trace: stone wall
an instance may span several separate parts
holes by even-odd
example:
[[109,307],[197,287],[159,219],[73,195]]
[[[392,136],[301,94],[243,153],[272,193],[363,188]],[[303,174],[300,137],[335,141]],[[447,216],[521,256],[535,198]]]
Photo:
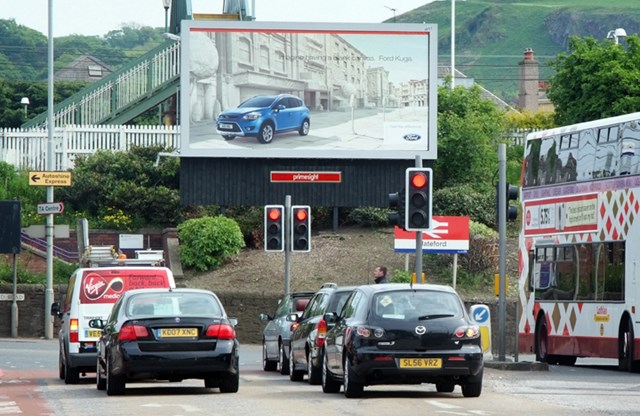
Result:
[[[238,319],[237,333],[240,344],[260,344],[265,323],[259,320],[259,314],[264,313],[272,315],[276,308],[279,296],[275,295],[267,296],[255,293],[216,292],[223,304],[229,316]],[[18,308],[18,338],[44,338],[44,285],[18,285],[17,292],[25,294],[25,300],[17,302]],[[515,350],[515,314],[516,306],[515,302],[511,301],[506,304],[505,335],[505,354],[513,354]],[[492,351],[495,356],[498,352],[499,332],[499,309],[497,299],[491,299],[486,301],[466,302],[467,307],[479,303],[484,303],[489,307],[491,314]],[[0,301],[0,337],[11,337],[11,301]],[[61,302],[66,291],[66,285],[54,285],[54,301]],[[13,293],[12,285],[0,285],[0,293]],[[54,338],[59,330],[59,319],[54,318]]]

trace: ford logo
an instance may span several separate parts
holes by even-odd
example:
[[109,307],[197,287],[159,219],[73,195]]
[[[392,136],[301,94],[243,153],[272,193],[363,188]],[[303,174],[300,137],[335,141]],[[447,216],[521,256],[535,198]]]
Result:
[[416,141],[421,139],[421,135],[416,133],[410,133],[403,136],[403,139],[407,141]]
[[417,326],[415,329],[415,333],[419,335],[422,335],[426,333],[426,328],[423,326]]

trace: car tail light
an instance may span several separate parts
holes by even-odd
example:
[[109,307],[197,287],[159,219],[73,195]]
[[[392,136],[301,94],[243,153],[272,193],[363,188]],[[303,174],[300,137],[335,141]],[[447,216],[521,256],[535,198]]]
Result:
[[236,335],[234,328],[230,325],[226,324],[215,324],[209,326],[206,331],[206,337],[212,337],[224,340],[228,340],[235,339]]
[[469,326],[464,326],[458,327],[454,333],[455,338],[460,339],[474,339],[479,337],[480,335],[479,327],[475,325],[471,325]]
[[149,333],[146,327],[139,325],[124,325],[120,330],[118,337],[118,341],[134,341],[140,338],[145,338],[149,336]]
[[360,326],[356,328],[356,334],[364,338],[369,338],[373,337],[377,338],[381,338],[385,335],[385,331],[381,328],[374,328],[362,326]]
[[290,329],[291,332],[295,331],[295,330],[299,325],[299,323],[297,322],[295,322],[291,324]]
[[316,339],[316,343],[319,348],[323,346],[327,331],[327,325],[325,319],[321,319],[316,323],[315,328],[317,332]]
[[69,341],[72,342],[79,342],[79,335],[78,330],[79,326],[78,323],[78,319],[70,319],[69,328]]

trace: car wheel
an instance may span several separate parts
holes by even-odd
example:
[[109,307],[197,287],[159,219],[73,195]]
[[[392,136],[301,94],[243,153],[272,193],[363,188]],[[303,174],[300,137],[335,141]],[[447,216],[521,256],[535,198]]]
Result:
[[223,135],[221,136],[225,139],[223,140],[229,141],[235,139],[236,136],[234,135]]
[[480,397],[482,390],[482,386],[483,372],[482,370],[475,376],[470,376],[461,384],[463,396],[466,397]]
[[305,119],[302,123],[300,128],[299,131],[298,130],[300,136],[304,136],[308,135],[310,128],[310,123],[308,119]]
[[216,388],[220,386],[220,379],[219,377],[215,377],[211,376],[213,377],[206,377],[204,378],[204,382],[205,388]]
[[355,398],[362,397],[363,393],[364,387],[363,383],[357,382],[352,371],[350,361],[346,356],[343,362],[343,377],[344,391],[345,397],[350,398]]
[[64,380],[65,384],[78,384],[80,379],[80,374],[78,370],[69,366],[65,364],[64,375]]
[[437,392],[442,393],[449,393],[453,392],[455,388],[455,384],[453,382],[449,381],[444,381],[446,382],[440,382],[436,383],[436,388]]
[[274,127],[270,122],[266,122],[261,126],[257,136],[259,142],[266,144],[270,143],[273,139],[274,135]]
[[107,395],[112,396],[120,395],[124,395],[126,387],[124,376],[117,376],[113,374],[110,363],[111,359],[107,355],[106,360],[106,387]]
[[279,352],[278,361],[280,373],[282,375],[288,375],[289,373],[289,362],[285,352],[284,344],[281,341],[279,344]]
[[106,387],[106,379],[103,375],[103,371],[101,371],[101,367],[99,359],[97,359],[96,370],[96,386],[97,390],[105,391]]
[[328,363],[326,351],[325,351],[323,356],[322,373],[322,389],[324,393],[338,393],[340,389],[340,384],[333,378],[329,372],[328,367]]
[[277,369],[278,362],[277,361],[269,360],[267,354],[267,349],[265,340],[263,339],[262,347],[263,369],[265,371],[276,371]]
[[62,353],[62,350],[60,350],[59,353],[59,378],[62,380],[66,379],[65,378],[65,366]]
[[296,370],[295,367],[294,356],[293,351],[290,350],[289,355],[289,377],[291,381],[295,382],[302,381],[304,376],[305,372],[304,370]]
[[223,375],[220,381],[219,388],[221,393],[234,393],[238,392],[239,388],[239,372],[234,373],[236,374],[228,373]]
[[321,384],[322,378],[322,362],[320,368],[314,366],[312,358],[309,353],[307,356],[307,375],[309,384],[314,385]]

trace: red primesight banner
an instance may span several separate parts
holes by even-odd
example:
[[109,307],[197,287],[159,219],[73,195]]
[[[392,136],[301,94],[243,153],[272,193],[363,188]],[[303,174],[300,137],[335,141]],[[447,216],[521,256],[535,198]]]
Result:
[[271,171],[271,182],[304,183],[341,183],[342,177],[342,172],[313,172],[291,171]]

